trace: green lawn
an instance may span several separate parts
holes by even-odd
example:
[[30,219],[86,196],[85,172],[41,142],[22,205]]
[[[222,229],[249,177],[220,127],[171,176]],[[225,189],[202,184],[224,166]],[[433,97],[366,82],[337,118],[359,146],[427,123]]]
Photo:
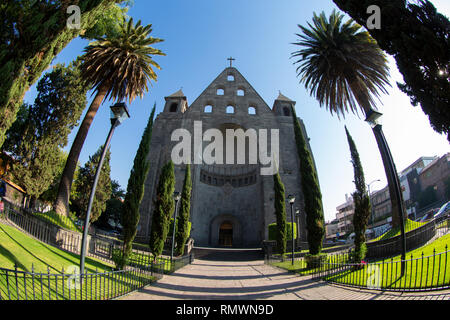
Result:
[[403,277],[401,275],[401,255],[397,256],[390,259],[371,264],[370,271],[367,265],[363,268],[358,270],[349,269],[339,273],[325,277],[325,280],[332,282],[356,286],[365,286],[369,283],[374,286],[389,289],[398,289],[403,288],[414,289],[418,289],[426,287],[439,287],[450,284],[450,254],[444,252],[450,248],[450,234],[440,238],[428,245],[411,251],[407,253],[405,268],[405,273]]
[[[150,266],[153,262],[153,255],[150,253],[132,252],[129,258],[131,263],[145,267]],[[170,258],[161,257],[157,257],[156,260],[156,264],[164,263],[163,264],[163,270],[165,274],[174,272],[173,267]],[[113,249],[116,250],[120,250],[118,249]]]
[[[438,254],[450,250],[450,235],[446,235],[426,246],[407,252],[407,260],[411,260],[406,263],[405,275],[401,278],[401,255],[386,260],[373,263],[370,268],[366,265],[361,269],[355,270],[349,267],[339,270],[335,273],[324,278],[326,281],[355,286],[365,286],[369,283],[386,289],[409,288],[437,287],[450,284],[450,253],[444,254]],[[276,262],[271,264],[273,265],[303,275],[318,273],[319,269],[307,269],[304,259],[295,260],[293,266],[290,259],[286,258],[285,262]],[[328,264],[322,267],[320,271],[332,270],[339,266],[348,263],[348,255],[327,256]]]
[[[33,264],[35,272],[47,272],[47,267],[50,267],[50,273],[60,273],[63,267],[65,269],[72,265],[79,265],[79,255],[63,251],[34,239],[14,228],[6,225],[0,224],[0,268],[13,269],[16,263],[19,270],[30,272]],[[113,266],[88,257],[86,259],[86,270],[89,272],[102,271],[111,271]]]
[[[286,257],[285,261],[272,263],[274,266],[303,275],[307,275],[316,273],[319,269],[307,269],[306,261],[302,258],[298,260],[294,260],[294,264],[292,264],[292,260]],[[348,254],[341,254],[339,255],[330,255],[326,258],[328,263],[346,263],[348,260]]]
[[[61,275],[62,267],[66,271],[71,266],[79,266],[79,256],[58,249],[31,238],[12,227],[0,224],[0,268],[11,269],[16,265],[19,271],[18,276],[14,278],[14,274],[0,270],[0,299],[22,300],[26,299],[30,300],[83,299],[96,299],[101,300],[116,297],[131,291],[156,280],[151,274],[139,272],[129,273],[111,272],[114,266],[86,257],[86,272],[91,273],[99,272],[101,274],[90,276],[82,282],[82,286],[77,288],[68,283],[76,284],[75,277],[68,275]],[[33,276],[19,272],[22,271],[31,271],[33,264],[35,273],[43,273],[43,275],[37,275]],[[46,277],[48,267],[51,274],[60,276]]]
[[[397,228],[393,228],[391,229],[387,232],[377,238],[374,239],[368,242],[373,242],[388,239],[397,236],[401,235],[401,231],[399,227]],[[424,225],[429,222],[418,222],[407,219],[405,222],[405,232],[408,232],[418,228]]]
[[58,226],[72,231],[81,232],[81,227],[77,226],[74,222],[71,217],[62,216],[58,214],[54,211],[48,211],[50,212],[42,213],[38,212],[34,213],[35,216],[41,219],[50,223]]

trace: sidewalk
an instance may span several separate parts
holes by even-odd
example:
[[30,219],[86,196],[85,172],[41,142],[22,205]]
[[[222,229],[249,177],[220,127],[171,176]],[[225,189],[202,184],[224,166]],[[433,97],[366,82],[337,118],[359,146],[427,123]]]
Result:
[[200,260],[196,259],[193,264],[185,267],[170,275],[165,275],[163,279],[152,285],[122,298],[122,300],[175,300],[179,299],[194,300],[254,300],[258,299],[289,300],[403,300],[407,299],[416,300],[450,300],[450,290],[440,291],[406,293],[396,292],[384,292],[349,288],[313,281],[308,277],[303,277],[266,265],[261,260],[249,261],[236,261]]

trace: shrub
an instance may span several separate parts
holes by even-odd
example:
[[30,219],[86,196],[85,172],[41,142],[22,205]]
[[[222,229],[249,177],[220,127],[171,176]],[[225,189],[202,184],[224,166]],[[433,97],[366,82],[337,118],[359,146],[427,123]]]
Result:
[[[173,218],[171,218],[170,221],[169,229],[168,233],[168,237],[172,237],[173,227]],[[189,238],[191,229],[191,223],[192,222],[188,221],[187,236],[187,238]],[[177,234],[178,230],[178,223],[177,224],[176,222],[175,229],[175,235]],[[178,218],[177,217],[177,222],[178,222]]]
[[308,269],[312,269],[320,267],[321,264],[326,263],[327,259],[327,254],[323,253],[314,255],[309,254],[305,255],[306,268]]
[[[276,241],[277,229],[277,224],[275,223],[268,225],[268,236],[270,241]],[[288,241],[292,239],[292,226],[291,228],[292,223],[291,222],[287,222],[286,225],[286,238]],[[294,239],[297,239],[297,225],[298,224],[294,223]]]
[[124,255],[122,250],[118,250],[116,249],[112,251],[112,259],[116,266],[116,269],[119,270],[123,270],[125,267],[129,262],[129,257],[126,255]]

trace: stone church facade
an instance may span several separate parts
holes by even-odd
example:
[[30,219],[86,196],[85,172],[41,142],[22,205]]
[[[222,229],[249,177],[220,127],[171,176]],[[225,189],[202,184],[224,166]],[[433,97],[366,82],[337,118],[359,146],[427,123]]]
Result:
[[[280,94],[271,109],[250,84],[235,67],[228,67],[209,85],[190,106],[181,89],[166,98],[164,110],[155,118],[149,155],[150,168],[146,182],[144,198],[141,204],[138,236],[148,238],[151,230],[151,219],[156,189],[162,166],[172,159],[172,151],[179,141],[172,141],[172,133],[180,127],[194,133],[194,124],[201,124],[203,134],[209,129],[218,129],[225,135],[226,129],[258,130],[267,129],[269,140],[271,130],[275,129],[279,130],[279,153],[277,166],[286,190],[286,195],[291,194],[296,197],[294,208],[299,208],[302,215],[296,220],[299,224],[300,241],[306,241],[305,217],[303,212],[303,197],[299,169],[299,161],[296,148],[293,123],[290,107],[297,103]],[[246,144],[246,164],[208,164],[198,160],[199,154],[192,154],[191,161],[192,193],[190,218],[192,223],[191,234],[196,246],[227,247],[245,248],[260,247],[263,240],[268,240],[268,225],[275,222],[273,175],[261,175],[262,163],[250,164],[248,157],[252,146]],[[185,164],[175,165],[176,186],[174,190],[181,192],[185,174]],[[290,206],[286,202],[286,211],[287,221],[291,221]],[[308,140],[303,122],[300,120],[305,137]],[[229,151],[225,147],[224,158]],[[209,144],[203,141],[203,147]],[[195,147],[192,143],[192,149],[195,153]]]

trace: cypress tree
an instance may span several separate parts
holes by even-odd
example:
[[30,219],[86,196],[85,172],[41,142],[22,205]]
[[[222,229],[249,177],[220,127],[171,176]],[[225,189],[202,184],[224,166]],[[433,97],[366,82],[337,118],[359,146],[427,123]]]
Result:
[[277,251],[283,258],[286,251],[287,232],[286,227],[286,217],[285,200],[286,202],[285,193],[285,188],[278,171],[274,176],[274,201],[277,229],[276,239],[277,241]]
[[[90,195],[97,167],[98,167],[103,147],[101,145],[94,155],[90,156],[89,159],[84,166],[79,169],[79,174],[78,178],[75,182],[77,190],[81,190],[80,191],[73,200],[80,210],[79,215],[83,220],[86,216]],[[90,218],[90,223],[97,221],[106,208],[106,203],[111,197],[112,191],[110,173],[110,151],[108,148],[105,158],[96,189],[94,200],[92,206]]]
[[180,210],[177,221],[176,243],[177,249],[177,255],[184,255],[184,247],[188,238],[189,232],[190,204],[192,184],[191,178],[190,165],[187,163],[185,177],[181,198],[180,205]]
[[368,28],[368,32],[377,42],[380,48],[395,58],[399,70],[403,77],[404,84],[398,83],[398,88],[409,96],[412,104],[416,107],[419,103],[423,111],[428,117],[432,127],[437,133],[447,134],[447,138],[450,142],[450,72],[449,68],[450,54],[450,39],[449,35],[450,23],[447,17],[439,13],[431,2],[427,0],[420,0],[415,2],[402,0],[332,0],[337,6],[348,14],[361,25],[366,26],[371,14],[366,13],[370,5],[377,5],[380,9],[381,28]]
[[132,245],[134,238],[135,238],[140,217],[139,209],[143,196],[145,188],[145,182],[149,169],[150,165],[147,159],[149,152],[152,133],[153,121],[156,107],[156,103],[153,108],[134,160],[134,164],[128,181],[127,191],[123,205],[122,221],[124,242],[123,249],[123,258],[122,265],[119,267],[123,268],[132,250]]
[[[35,83],[60,51],[71,41],[79,35],[87,32],[92,36],[100,36],[94,33],[106,30],[96,24],[100,23],[105,24],[103,20],[113,18],[112,22],[118,20],[105,12],[117,10],[116,0],[80,0],[75,3],[79,6],[81,13],[81,29],[67,28],[67,22],[70,15],[66,13],[69,5],[68,1],[47,1],[24,0],[20,1],[9,1],[0,4],[0,142],[0,147],[4,144],[5,134],[15,120],[25,94],[29,87]],[[96,28],[90,32],[90,28]]]
[[364,259],[366,253],[365,234],[370,213],[370,199],[366,189],[366,185],[363,170],[358,151],[354,142],[346,127],[345,129],[350,149],[352,161],[351,159],[354,170],[354,182],[357,190],[352,194],[354,205],[354,214],[353,221],[355,237],[355,249],[354,262],[357,263]]
[[175,209],[175,205],[173,195],[175,188],[175,182],[174,165],[172,161],[170,161],[162,167],[161,173],[159,179],[156,198],[154,202],[154,208],[152,216],[152,221],[150,239],[150,249],[153,254],[155,260],[162,253],[167,236],[169,231],[170,219]]
[[304,198],[304,202],[306,217],[307,240],[309,245],[309,251],[311,255],[316,255],[321,253],[325,233],[325,229],[322,198],[317,173],[313,162],[311,154],[307,145],[294,108],[292,107],[292,111],[295,137],[298,155],[300,160],[300,170],[302,187]]

